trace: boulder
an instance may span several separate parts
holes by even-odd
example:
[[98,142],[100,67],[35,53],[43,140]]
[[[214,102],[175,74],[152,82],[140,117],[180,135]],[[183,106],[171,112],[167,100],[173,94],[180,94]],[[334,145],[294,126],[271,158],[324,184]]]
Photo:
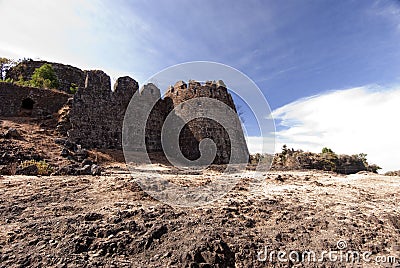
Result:
[[4,138],[9,139],[14,139],[12,138],[16,139],[21,138],[21,136],[19,132],[14,128],[9,128],[5,134],[4,133]]
[[63,148],[60,154],[62,157],[68,157],[70,154],[69,150],[65,148]]
[[89,165],[92,166],[93,164],[92,160],[88,159],[84,159],[81,164],[82,167],[87,166],[85,165]]
[[56,172],[55,172],[52,174],[57,176],[62,175],[78,175],[75,173],[77,173],[76,169],[78,168],[78,165],[74,164],[70,164],[59,168]]
[[[61,167],[52,175],[91,175],[96,176],[101,175],[101,167],[95,164],[87,164],[82,167],[81,167],[77,164],[72,164]],[[86,163],[89,163],[90,159],[89,161],[86,161]]]
[[16,171],[16,175],[21,175],[34,176],[38,175],[38,167],[35,165],[28,165],[30,166],[23,167],[19,167]]
[[95,164],[94,163],[91,167],[91,174],[94,176],[100,176],[101,174],[101,167]]
[[76,174],[79,175],[91,175],[91,166],[89,165],[85,165],[84,167],[76,169]]
[[80,145],[78,145],[78,147],[74,155],[74,159],[79,162],[81,162],[88,157],[88,151],[86,149],[82,149]]
[[73,151],[79,150],[78,149],[78,145],[77,145],[74,143],[69,141],[69,140],[61,138],[58,138],[54,140],[55,143],[59,145],[63,146],[67,149]]
[[0,165],[0,175],[15,175],[16,173],[17,163],[11,163],[4,165]]

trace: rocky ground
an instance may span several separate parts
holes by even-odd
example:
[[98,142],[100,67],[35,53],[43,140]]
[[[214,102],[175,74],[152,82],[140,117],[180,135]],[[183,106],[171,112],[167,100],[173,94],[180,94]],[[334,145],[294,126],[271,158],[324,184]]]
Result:
[[[44,161],[54,168],[53,176],[0,175],[0,267],[295,267],[400,267],[400,177],[363,173],[346,176],[328,172],[306,171],[271,171],[262,174],[260,182],[253,182],[253,173],[247,173],[234,189],[222,198],[200,207],[172,207],[156,200],[141,190],[136,182],[136,178],[148,176],[150,167],[138,164],[132,173],[127,172],[120,153],[113,151],[82,150],[73,144],[67,144],[56,131],[57,115],[43,119],[24,117],[0,119],[0,171],[15,171],[23,161]],[[162,164],[152,165],[165,178],[180,185],[189,186],[207,183],[220,177],[220,169],[216,167],[202,172],[181,172]],[[335,261],[335,253],[345,255],[350,250],[360,253],[370,252],[371,256],[354,264],[344,258]],[[92,174],[92,168],[96,165],[103,166],[102,175],[79,175],[86,172]],[[308,261],[304,251],[312,251],[317,255]],[[60,175],[61,168],[78,176]],[[320,257],[323,251],[330,251],[333,255]],[[287,252],[286,256],[277,257],[278,251]]]
[[[48,175],[52,174],[63,175],[99,175],[101,172],[100,163],[114,162],[117,159],[110,154],[94,150],[87,150],[79,145],[70,142],[57,131],[57,115],[45,118],[24,117],[0,118],[0,175],[43,175],[42,173]],[[35,166],[39,163],[45,163],[45,167],[38,170]]]
[[[308,267],[342,267],[346,266],[369,267],[400,267],[400,177],[389,177],[369,173],[344,176],[315,171],[293,172],[270,172],[263,175],[262,184],[251,188],[251,176],[245,178],[231,191],[221,199],[201,207],[175,208],[155,200],[140,189],[133,178],[143,175],[145,171],[129,174],[121,168],[109,168],[107,176],[2,176],[0,182],[0,267],[289,267],[293,266]],[[333,261],[326,256],[320,261],[321,251],[338,251],[338,241],[342,241],[340,245],[347,245],[342,251],[372,252],[368,262],[361,259],[359,263],[353,264],[342,261]],[[278,261],[276,252],[272,259],[263,260],[266,246],[268,253],[281,251],[302,253],[307,250],[316,252],[316,260],[295,262],[296,256],[292,255],[293,261]],[[184,175],[188,180],[217,176],[215,172],[206,171],[199,175]],[[398,258],[396,263],[382,263],[381,258],[391,256]]]

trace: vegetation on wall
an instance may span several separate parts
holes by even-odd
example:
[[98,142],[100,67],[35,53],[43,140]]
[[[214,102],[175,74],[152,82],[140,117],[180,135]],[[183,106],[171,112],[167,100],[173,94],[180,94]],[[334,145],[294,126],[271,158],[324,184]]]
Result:
[[75,94],[77,92],[78,88],[78,86],[74,83],[72,83],[70,87],[70,92],[71,94]]
[[25,81],[21,75],[18,80],[14,81],[15,80],[9,78],[5,79],[5,74],[10,68],[26,61],[28,61],[31,59],[24,59],[16,61],[9,59],[0,57],[0,81],[2,82],[13,83],[22,86],[27,86],[39,88],[56,89],[59,87],[59,81],[57,76],[51,64],[44,64],[38,68],[35,69],[30,80]]
[[54,71],[53,67],[49,64],[43,64],[42,66],[36,69],[35,70],[32,76],[32,78],[29,82],[29,85],[34,87],[43,88],[53,88],[55,89],[59,87],[59,82],[57,76]]

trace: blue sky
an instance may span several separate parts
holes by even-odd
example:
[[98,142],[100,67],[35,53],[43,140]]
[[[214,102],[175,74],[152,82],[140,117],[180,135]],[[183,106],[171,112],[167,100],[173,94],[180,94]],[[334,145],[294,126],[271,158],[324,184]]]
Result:
[[[213,61],[229,65],[248,75],[264,93],[274,113],[277,124],[277,148],[284,143],[313,152],[323,145],[330,146],[342,153],[368,152],[371,159],[387,169],[400,168],[400,163],[394,162],[388,165],[387,157],[377,149],[388,144],[380,144],[374,147],[367,141],[381,139],[372,135],[353,141],[351,132],[337,139],[326,139],[322,133],[326,133],[330,128],[323,118],[315,118],[310,122],[304,112],[308,111],[311,115],[326,114],[322,110],[327,109],[327,105],[319,106],[321,102],[331,104],[330,111],[347,111],[342,118],[336,118],[337,122],[343,122],[343,128],[351,128],[354,124],[368,133],[373,128],[379,127],[395,134],[390,142],[398,151],[396,135],[400,134],[399,129],[392,126],[396,121],[395,114],[380,114],[376,122],[370,122],[366,127],[354,123],[363,121],[351,116],[355,109],[367,111],[384,107],[398,97],[400,78],[400,1],[374,1],[370,0],[344,1],[293,1],[115,1],[10,1],[0,0],[0,16],[3,21],[11,21],[2,30],[0,41],[0,55],[14,58],[29,57],[67,63],[85,69],[104,69],[115,79],[119,76],[129,75],[141,82],[163,69],[172,65],[189,61]],[[357,92],[354,102],[348,103],[347,93]],[[313,142],[301,141],[300,136],[304,136]],[[310,112],[307,105],[316,105]],[[375,104],[369,103],[380,95]],[[302,133],[289,134],[296,129]]]

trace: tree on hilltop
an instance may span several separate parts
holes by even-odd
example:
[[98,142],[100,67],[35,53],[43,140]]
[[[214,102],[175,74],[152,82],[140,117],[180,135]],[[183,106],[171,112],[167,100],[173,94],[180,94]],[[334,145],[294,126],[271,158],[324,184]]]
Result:
[[334,152],[329,148],[325,147],[322,149],[322,153],[324,154],[331,153],[329,154],[334,154]]
[[47,64],[44,64],[40,67],[36,69],[35,70],[32,76],[32,78],[29,82],[30,85],[35,87],[42,88],[57,88],[59,87],[59,83],[58,78],[51,64]]

